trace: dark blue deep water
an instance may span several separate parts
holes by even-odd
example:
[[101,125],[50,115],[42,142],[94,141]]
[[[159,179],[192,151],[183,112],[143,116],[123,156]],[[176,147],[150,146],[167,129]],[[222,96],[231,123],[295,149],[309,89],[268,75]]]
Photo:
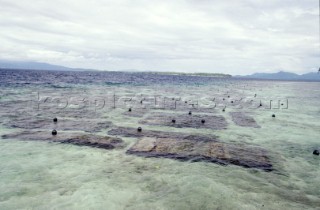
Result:
[[164,75],[154,73],[132,72],[119,72],[77,71],[50,71],[28,70],[12,70],[2,69],[0,72],[0,85],[20,85],[37,84],[46,85],[69,84],[84,84],[117,85],[144,85],[165,84],[180,85],[178,84],[193,85],[197,85],[222,82],[226,80],[230,80],[230,78],[223,78],[199,76],[175,75]]

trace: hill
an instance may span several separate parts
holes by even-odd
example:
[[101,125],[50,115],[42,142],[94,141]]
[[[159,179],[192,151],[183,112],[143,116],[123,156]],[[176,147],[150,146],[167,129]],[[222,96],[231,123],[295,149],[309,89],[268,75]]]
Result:
[[65,71],[76,70],[74,69],[62,66],[49,64],[45,63],[38,62],[34,62],[16,61],[8,61],[0,60],[0,68],[5,69],[17,69],[36,70],[50,70]]
[[280,80],[305,80],[320,81],[320,74],[315,72],[312,72],[300,75],[294,73],[281,71],[277,73],[256,73],[251,75],[241,76],[235,76],[233,77],[240,78],[244,78],[261,79]]

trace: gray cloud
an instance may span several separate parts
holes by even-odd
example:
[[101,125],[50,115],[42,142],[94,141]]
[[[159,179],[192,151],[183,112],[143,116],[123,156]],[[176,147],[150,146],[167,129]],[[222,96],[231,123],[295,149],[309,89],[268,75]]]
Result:
[[108,0],[58,0],[54,1],[36,0],[19,1],[15,0],[0,0],[0,44],[0,59],[25,60],[37,61],[80,68],[94,68],[105,70],[138,69],[162,71],[207,72],[224,72],[234,74],[246,74],[256,72],[274,72],[280,70],[285,70],[300,73],[316,70],[319,66],[319,19],[318,2],[313,0],[300,1],[296,0],[270,0],[266,1],[258,0],[229,1],[207,0],[188,0],[164,1],[140,0],[135,1],[125,0],[114,1]]

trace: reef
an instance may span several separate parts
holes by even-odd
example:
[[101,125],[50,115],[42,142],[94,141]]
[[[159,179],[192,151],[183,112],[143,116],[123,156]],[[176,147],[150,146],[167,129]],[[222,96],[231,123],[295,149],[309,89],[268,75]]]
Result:
[[60,132],[56,135],[52,135],[51,132],[41,131],[26,131],[10,134],[0,136],[4,139],[19,139],[28,140],[43,141],[56,142],[76,145],[83,146],[88,146],[98,148],[108,149],[123,148],[125,147],[125,144],[121,138],[107,136],[103,136],[90,134],[77,133],[65,132]]
[[172,138],[187,139],[195,141],[205,141],[203,142],[210,141],[217,141],[218,136],[210,135],[211,136],[192,134],[176,132],[166,132],[164,131],[146,130],[144,128],[142,132],[138,132],[137,129],[128,127],[116,127],[108,131],[108,135],[119,136],[130,137],[137,138],[141,137],[162,138],[166,138],[170,137]]
[[[169,126],[177,128],[201,128],[219,130],[226,129],[228,124],[224,117],[219,115],[215,115],[195,114],[187,114],[189,113],[184,114],[156,113],[152,113],[154,114],[150,115],[143,119],[139,121],[139,123],[144,124],[150,125]],[[205,120],[205,123],[202,122],[202,120]],[[175,120],[174,122],[172,121]]]
[[118,127],[109,131],[108,135],[115,135],[138,138],[138,140],[132,147],[128,149],[126,153],[144,157],[167,158],[183,161],[199,162],[199,161],[215,163],[223,165],[233,164],[247,168],[254,168],[261,169],[265,171],[273,171],[272,164],[268,156],[268,152],[264,149],[259,147],[238,143],[226,143],[219,140],[217,136],[211,136],[196,134],[192,134],[173,132],[166,132],[147,130],[140,132],[133,128]]
[[86,119],[78,119],[74,120],[68,119],[59,119],[59,121],[55,123],[54,124],[53,119],[47,118],[41,118],[33,117],[29,116],[31,117],[13,118],[8,122],[4,123],[4,125],[10,128],[33,129],[50,129],[54,128],[54,129],[66,131],[69,130],[79,131],[94,132],[98,132],[104,129],[107,129],[111,127],[112,123],[109,121],[100,120]]
[[258,125],[254,118],[250,116],[245,113],[241,112],[231,112],[230,114],[233,122],[237,125],[243,127],[248,127],[259,128],[262,127]]

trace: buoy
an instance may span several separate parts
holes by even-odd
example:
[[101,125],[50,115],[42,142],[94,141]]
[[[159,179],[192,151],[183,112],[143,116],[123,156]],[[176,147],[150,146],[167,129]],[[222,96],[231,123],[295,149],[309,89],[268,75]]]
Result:
[[272,117],[275,118],[275,114],[272,114]]
[[314,150],[313,153],[313,155],[315,155],[319,156],[320,155],[320,151],[318,150]]
[[175,123],[177,121],[174,119],[172,119],[172,123]]
[[204,124],[205,122],[204,118],[203,120],[202,118],[201,123]]
[[141,126],[140,128],[139,126],[137,129],[138,132],[141,132],[142,130]]
[[54,123],[55,121],[55,123],[59,120],[55,117],[53,120]]
[[191,113],[193,112],[189,111],[189,115],[193,114]]
[[57,131],[56,130],[52,130],[52,135],[57,135]]
[[133,110],[130,108],[127,110],[130,112]]

